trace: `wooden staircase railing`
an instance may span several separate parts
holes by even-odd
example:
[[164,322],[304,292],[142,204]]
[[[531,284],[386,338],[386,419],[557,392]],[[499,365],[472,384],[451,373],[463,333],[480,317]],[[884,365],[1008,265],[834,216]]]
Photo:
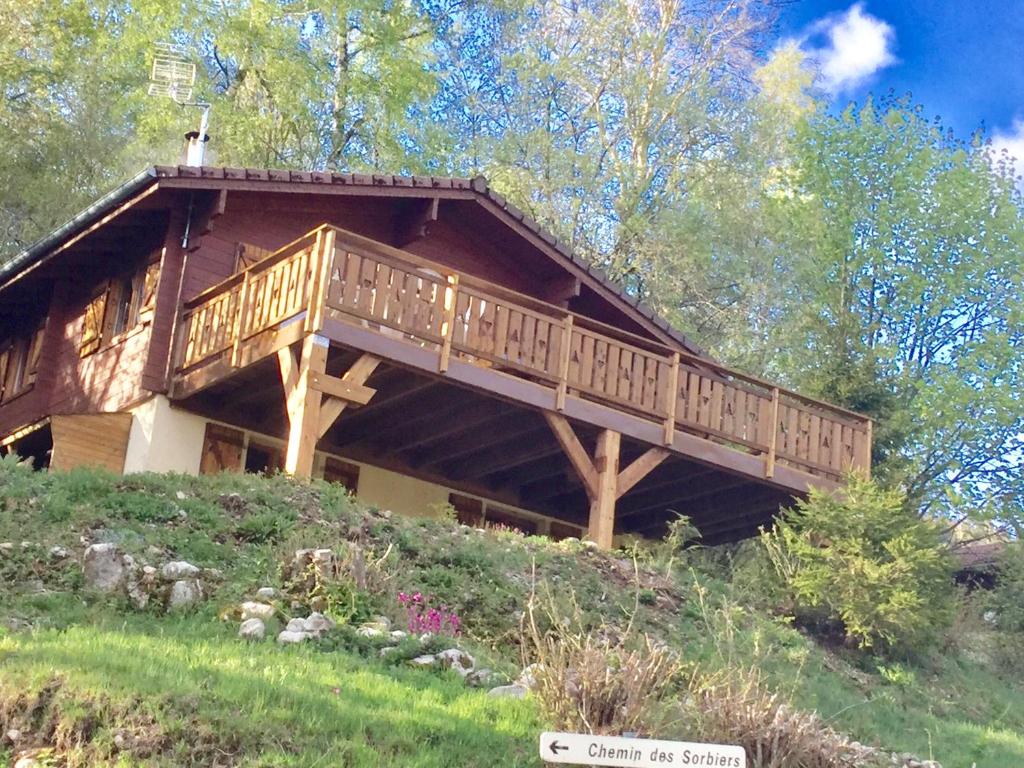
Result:
[[233,366],[239,364],[239,349],[253,337],[304,313],[308,330],[318,330],[324,315],[387,330],[415,343],[437,347],[441,374],[452,356],[552,386],[552,409],[561,410],[568,392],[664,424],[664,442],[669,446],[677,429],[765,457],[765,476],[772,477],[777,461],[815,475],[838,479],[850,469],[870,473],[871,421],[865,417],[751,377],[701,357],[670,348],[469,275],[453,273],[446,267],[326,224],[185,303],[175,371],[183,373],[230,351]]

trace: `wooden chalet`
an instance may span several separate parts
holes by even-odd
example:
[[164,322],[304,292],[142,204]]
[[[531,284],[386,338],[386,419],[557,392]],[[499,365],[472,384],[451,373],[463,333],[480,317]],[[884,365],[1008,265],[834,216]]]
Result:
[[617,534],[658,535],[676,514],[689,514],[709,544],[745,537],[810,485],[836,486],[848,470],[870,471],[871,423],[865,418],[720,365],[577,257],[479,179],[407,177],[181,166],[148,169],[0,268],[0,446],[55,470],[94,463],[117,471],[273,471],[342,482],[368,502],[408,514],[436,513],[450,503],[464,523],[498,523],[556,537],[585,535],[606,548]]

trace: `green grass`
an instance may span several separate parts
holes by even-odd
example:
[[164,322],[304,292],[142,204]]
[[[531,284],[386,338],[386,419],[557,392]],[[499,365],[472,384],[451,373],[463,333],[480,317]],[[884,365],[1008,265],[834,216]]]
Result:
[[[281,648],[271,644],[244,645],[227,629],[200,618],[162,620],[140,619],[13,634],[0,639],[0,692],[7,702],[16,701],[23,691],[52,691],[44,710],[36,715],[37,723],[48,720],[56,741],[71,764],[95,764],[112,759],[116,732],[133,745],[121,764],[181,766],[223,764],[266,766],[533,766],[538,722],[531,702],[488,698],[483,691],[468,689],[456,676],[383,666],[346,652],[323,653],[310,646]],[[83,729],[88,729],[88,742],[79,744]]]
[[[502,533],[473,531],[442,520],[405,519],[358,507],[338,487],[248,476],[195,477],[144,475],[123,478],[83,471],[54,475],[23,473],[0,461],[0,540],[35,544],[0,558],[0,730],[35,710],[38,728],[62,758],[73,764],[426,766],[535,765],[536,733],[545,726],[534,701],[497,701],[466,687],[455,677],[381,662],[374,646],[341,631],[319,645],[283,648],[270,641],[248,645],[235,637],[236,625],[217,616],[262,585],[283,586],[280,566],[297,547],[329,546],[340,552],[357,541],[370,560],[387,555],[373,588],[358,596],[357,616],[380,611],[402,621],[394,594],[421,589],[453,607],[463,619],[465,647],[507,677],[519,666],[518,621],[534,578],[566,613],[576,604],[583,627],[632,623],[675,647],[694,669],[758,666],[771,686],[799,708],[817,711],[834,727],[863,742],[940,761],[945,768],[1005,768],[1024,766],[1024,697],[1019,674],[958,643],[915,659],[885,660],[849,650],[825,648],[762,608],[757,578],[711,552],[686,557],[668,578],[658,561],[641,562],[638,585],[630,556]],[[123,601],[100,598],[84,591],[77,562],[53,562],[46,554],[56,544],[80,555],[79,537],[102,529],[138,558],[156,563],[179,558],[225,571],[206,604],[186,618],[134,611]]]

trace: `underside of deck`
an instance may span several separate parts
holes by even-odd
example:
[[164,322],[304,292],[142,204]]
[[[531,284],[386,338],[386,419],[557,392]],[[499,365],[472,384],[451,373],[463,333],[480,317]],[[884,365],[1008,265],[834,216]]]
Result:
[[[589,501],[582,483],[539,410],[394,361],[379,366],[365,383],[377,392],[369,402],[344,413],[317,444],[321,450],[540,513],[576,525],[587,526]],[[717,543],[748,537],[793,497],[785,490],[679,455],[672,455],[618,500],[615,532],[659,537],[677,513],[688,515],[702,532],[705,543]],[[285,397],[276,359],[272,355],[180,401],[185,408],[260,433],[287,437],[288,427]],[[334,343],[328,356],[327,373],[340,377],[364,351]],[[574,419],[573,424],[585,449],[593,455],[600,427]],[[623,435],[621,463],[627,465],[649,449],[648,443]]]

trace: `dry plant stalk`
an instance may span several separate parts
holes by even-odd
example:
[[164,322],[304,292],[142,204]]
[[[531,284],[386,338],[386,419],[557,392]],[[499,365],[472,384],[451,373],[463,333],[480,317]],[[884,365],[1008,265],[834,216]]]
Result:
[[[532,669],[534,684],[533,691],[551,724],[559,730],[616,735],[626,732],[647,733],[658,704],[666,699],[680,677],[681,665],[676,655],[667,648],[656,644],[645,634],[640,648],[631,650],[626,647],[632,625],[623,633],[586,631],[580,625],[578,607],[570,621],[560,616],[554,601],[549,594],[542,609],[533,590],[530,596],[524,618],[523,647],[532,651],[535,663]],[[552,628],[543,632],[538,624],[539,617]]]
[[691,680],[692,695],[688,704],[697,710],[693,714],[702,740],[720,743],[738,744],[746,749],[751,768],[863,768],[880,765],[879,754],[875,749],[858,743],[828,727],[817,714],[791,708],[778,695],[767,690],[756,668],[735,669]]

